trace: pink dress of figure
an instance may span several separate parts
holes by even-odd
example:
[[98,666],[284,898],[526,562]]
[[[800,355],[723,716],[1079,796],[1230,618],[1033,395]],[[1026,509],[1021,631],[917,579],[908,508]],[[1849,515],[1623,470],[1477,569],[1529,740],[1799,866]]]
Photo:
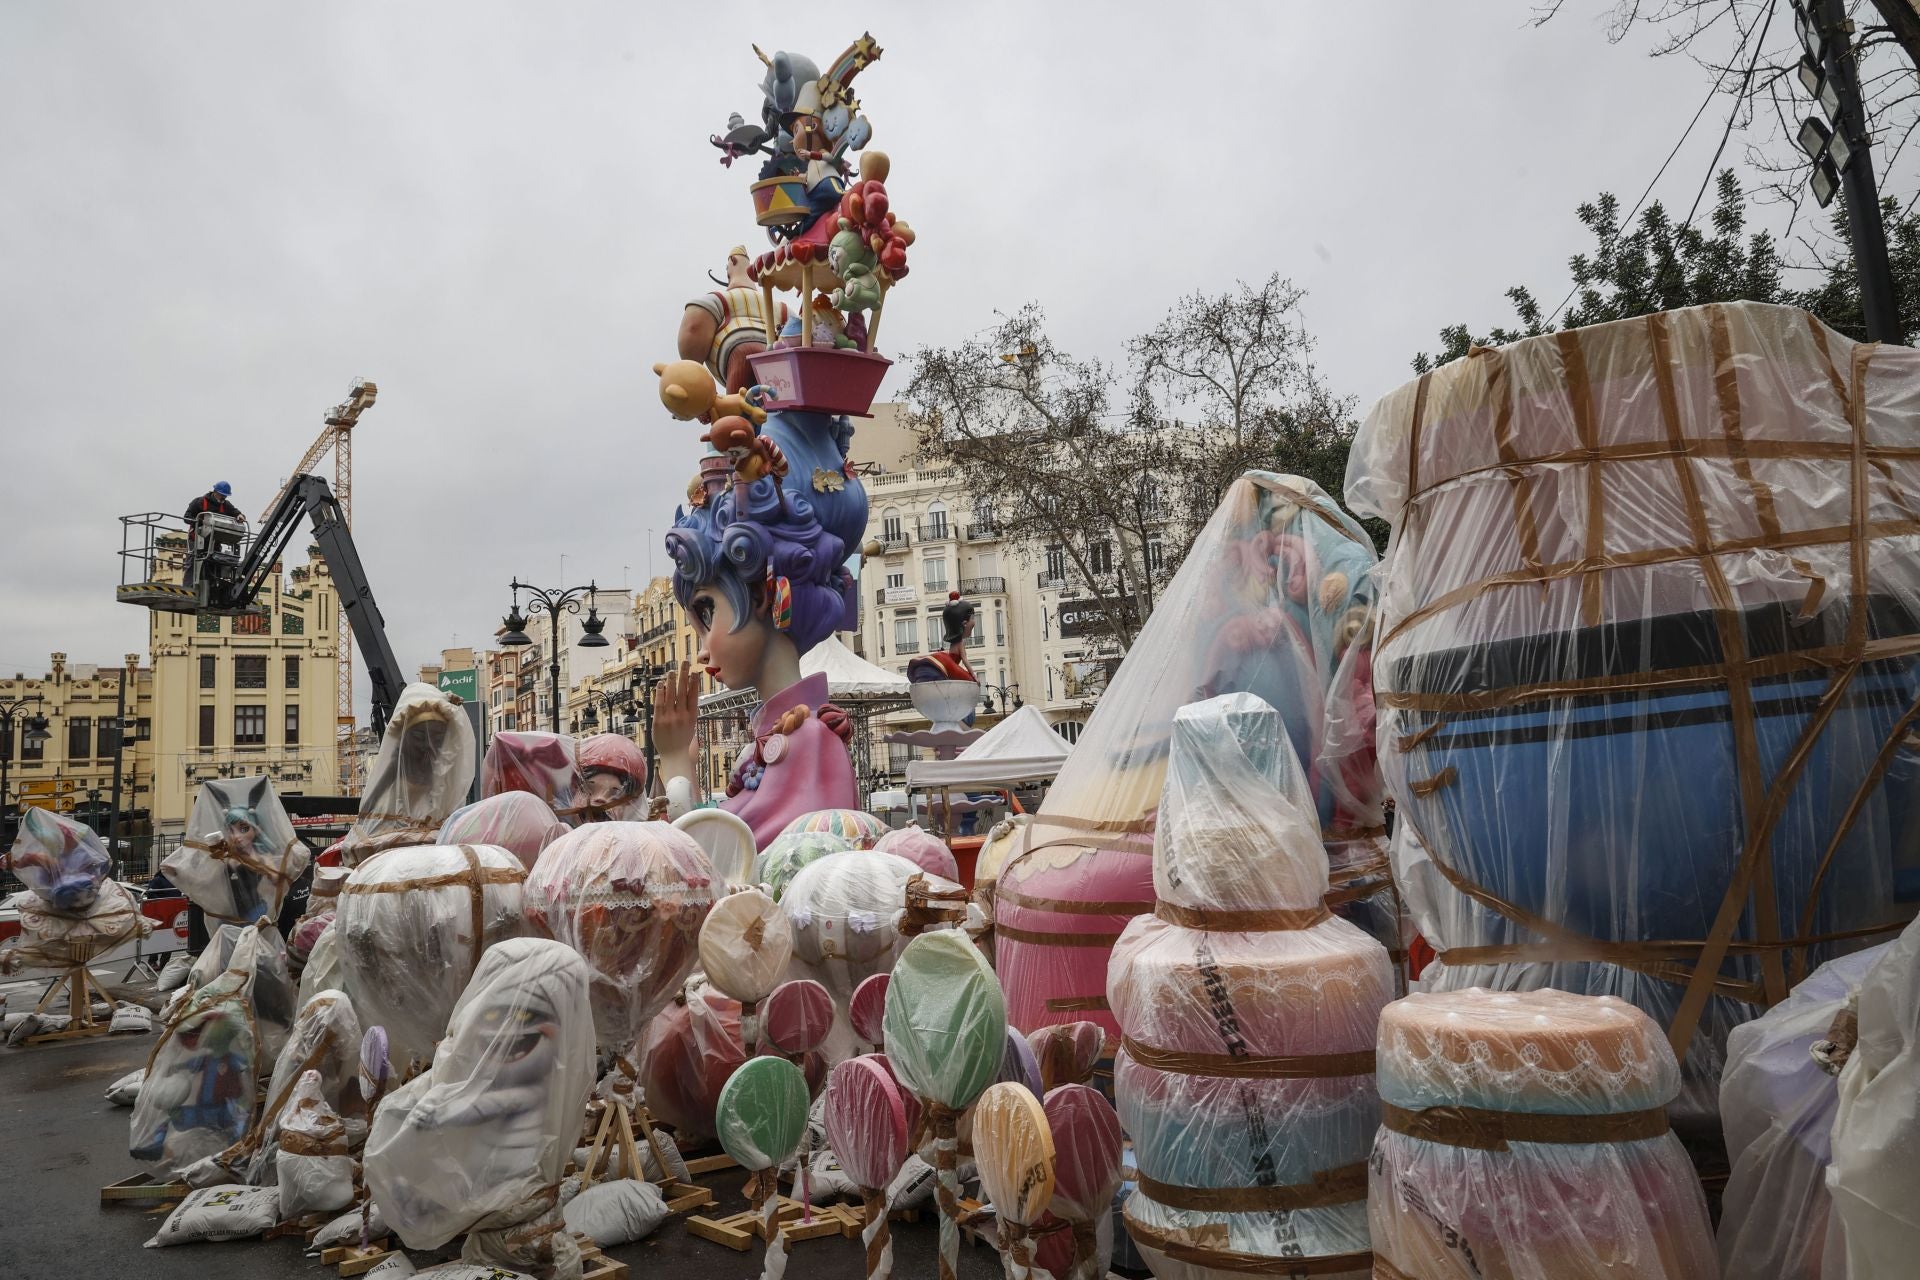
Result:
[[[803,704],[813,713],[786,739],[784,753],[760,771],[757,788],[743,788],[728,797],[721,806],[747,822],[753,833],[756,847],[763,849],[796,818],[819,809],[857,808],[858,796],[852,763],[842,740],[817,714],[829,698],[828,679],[824,673],[805,677],[762,703],[750,722],[755,744],[763,740],[787,711]],[[736,764],[733,777],[739,782],[763,767],[757,745],[749,743]]]

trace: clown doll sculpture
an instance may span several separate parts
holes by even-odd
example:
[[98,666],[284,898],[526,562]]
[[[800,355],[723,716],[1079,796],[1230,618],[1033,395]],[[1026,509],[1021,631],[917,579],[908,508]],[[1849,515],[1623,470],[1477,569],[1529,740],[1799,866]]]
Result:
[[[846,743],[852,729],[843,712],[829,703],[826,675],[800,676],[799,657],[855,616],[854,588],[841,539],[821,526],[807,500],[769,477],[747,482],[720,456],[709,456],[702,464],[702,486],[691,509],[681,509],[665,543],[675,563],[673,585],[676,597],[694,621],[700,666],[730,689],[754,687],[763,699],[751,722],[752,739],[733,768],[723,806],[747,822],[762,849],[799,815],[826,808],[857,808],[858,794]],[[700,684],[687,663],[661,682],[655,732],[672,817],[691,807],[695,768],[692,748]]]

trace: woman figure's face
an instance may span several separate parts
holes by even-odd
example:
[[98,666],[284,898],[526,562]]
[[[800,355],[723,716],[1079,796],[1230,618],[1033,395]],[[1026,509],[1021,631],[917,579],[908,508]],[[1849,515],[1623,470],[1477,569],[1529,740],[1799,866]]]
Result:
[[694,595],[691,612],[698,646],[695,662],[728,688],[736,689],[757,684],[772,630],[771,621],[763,616],[750,617],[737,631],[735,614],[726,594],[713,585],[701,587]]

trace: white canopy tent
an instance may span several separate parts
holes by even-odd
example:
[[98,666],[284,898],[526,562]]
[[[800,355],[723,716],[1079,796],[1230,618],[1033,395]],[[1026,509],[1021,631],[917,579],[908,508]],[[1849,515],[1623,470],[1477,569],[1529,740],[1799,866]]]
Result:
[[811,649],[799,660],[802,677],[824,672],[828,678],[830,693],[835,699],[876,698],[907,698],[910,692],[910,684],[905,676],[881,668],[855,653],[842,642],[838,635],[833,635]]
[[1071,747],[1049,724],[1037,707],[1026,705],[1006,718],[951,760],[913,761],[908,764],[908,787],[975,789],[1011,787],[1026,783],[1050,780],[1057,774]]

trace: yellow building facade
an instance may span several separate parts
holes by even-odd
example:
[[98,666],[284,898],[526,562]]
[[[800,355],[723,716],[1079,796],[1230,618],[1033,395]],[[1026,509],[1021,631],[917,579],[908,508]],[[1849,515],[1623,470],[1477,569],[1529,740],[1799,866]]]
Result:
[[[54,652],[45,673],[31,678],[20,672],[0,681],[0,705],[25,701],[15,712],[12,733],[0,733],[0,760],[5,760],[5,795],[0,797],[0,809],[12,814],[29,807],[50,809],[106,830],[112,805],[115,761],[120,763],[120,832],[124,837],[142,833],[153,801],[152,672],[130,653],[119,666],[69,662],[67,653]],[[47,718],[45,741],[28,742],[27,721],[36,715]]]

